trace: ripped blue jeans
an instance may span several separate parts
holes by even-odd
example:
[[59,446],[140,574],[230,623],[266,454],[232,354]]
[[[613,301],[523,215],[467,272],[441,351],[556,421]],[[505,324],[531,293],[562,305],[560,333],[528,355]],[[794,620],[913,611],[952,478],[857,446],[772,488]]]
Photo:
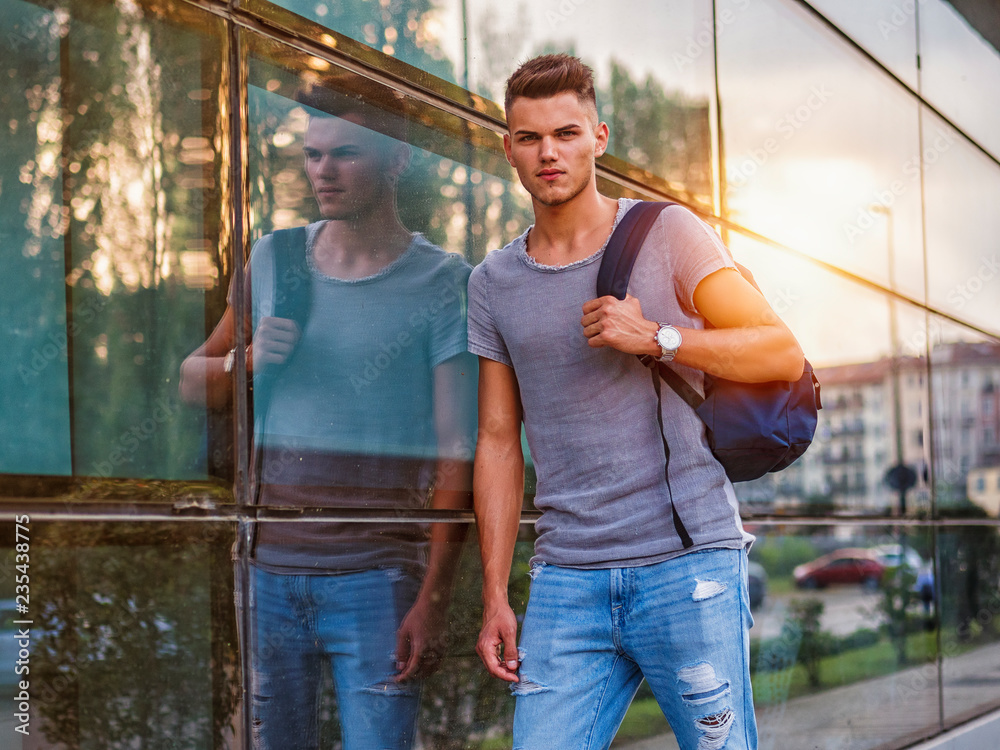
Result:
[[671,726],[682,750],[750,750],[758,746],[749,673],[749,629],[752,623],[749,607],[746,554],[743,550],[713,549],[696,552],[650,566],[589,570],[540,565],[533,569],[530,597],[519,644],[520,680],[511,687],[516,698],[513,750],[604,750],[608,748],[644,676]]
[[251,565],[249,582],[252,710],[255,750],[315,750],[319,745],[318,717],[323,674],[328,668],[333,678],[344,750],[407,750],[413,744],[419,699],[419,684],[393,682],[397,627],[415,599],[419,581],[397,569],[378,569],[334,575],[275,574]]

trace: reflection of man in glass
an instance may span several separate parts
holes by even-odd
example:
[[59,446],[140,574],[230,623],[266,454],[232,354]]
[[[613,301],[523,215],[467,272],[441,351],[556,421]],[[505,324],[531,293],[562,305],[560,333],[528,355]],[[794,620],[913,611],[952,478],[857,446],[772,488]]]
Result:
[[[267,235],[253,247],[245,292],[252,342],[245,355],[253,379],[260,505],[305,508],[421,508],[430,500],[434,508],[467,507],[471,432],[467,397],[476,378],[466,348],[463,314],[469,266],[404,228],[396,212],[396,182],[409,163],[408,146],[368,128],[376,116],[355,106],[336,117],[312,115],[304,138],[305,168],[323,218],[289,240]],[[426,527],[413,522],[349,523],[318,520],[261,524],[250,550],[250,636],[255,746],[262,748],[310,748],[318,746],[318,702],[325,663],[331,667],[345,748],[407,748],[413,743],[420,678],[436,666],[462,526],[436,523],[428,546]],[[232,290],[229,309],[206,343],[183,363],[181,388],[186,398],[223,406],[232,396],[235,326]],[[291,295],[309,294],[300,320],[273,314]],[[287,264],[277,279],[275,254],[284,252],[305,262]]]

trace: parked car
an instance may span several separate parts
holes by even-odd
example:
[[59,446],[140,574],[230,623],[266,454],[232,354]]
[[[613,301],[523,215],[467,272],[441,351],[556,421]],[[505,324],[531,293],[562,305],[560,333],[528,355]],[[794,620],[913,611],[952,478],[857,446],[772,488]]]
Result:
[[900,544],[886,544],[873,548],[879,561],[888,569],[907,571],[915,577],[912,589],[923,603],[925,609],[928,613],[935,596],[934,575],[933,566],[922,558],[913,548],[904,546]]
[[911,547],[906,547],[900,544],[884,544],[871,548],[877,558],[886,568],[899,567],[903,566],[915,574],[917,574],[926,567],[926,563],[916,550]]
[[822,588],[832,584],[861,584],[869,588],[877,587],[886,568],[879,560],[877,555],[873,550],[858,548],[845,548],[826,554],[815,560],[798,566],[792,571],[797,587],[804,588]]

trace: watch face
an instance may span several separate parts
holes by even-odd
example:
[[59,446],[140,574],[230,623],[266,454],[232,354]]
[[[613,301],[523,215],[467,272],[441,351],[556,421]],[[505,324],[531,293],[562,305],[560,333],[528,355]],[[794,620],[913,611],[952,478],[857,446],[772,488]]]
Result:
[[681,343],[681,337],[679,331],[672,327],[664,327],[660,328],[657,334],[657,341],[664,350],[671,351],[678,349]]

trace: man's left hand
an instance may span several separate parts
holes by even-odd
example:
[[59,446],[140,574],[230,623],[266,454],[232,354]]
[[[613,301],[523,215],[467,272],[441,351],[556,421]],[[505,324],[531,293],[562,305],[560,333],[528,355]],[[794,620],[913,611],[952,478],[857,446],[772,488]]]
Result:
[[604,296],[591,300],[584,304],[581,322],[589,346],[597,348],[608,346],[628,354],[659,356],[660,350],[655,340],[658,324],[645,319],[638,299],[628,294],[623,301],[611,296]]
[[444,654],[446,639],[446,607],[435,606],[421,597],[414,604],[404,618],[397,633],[396,657],[397,674],[394,679],[398,682],[426,677],[436,670]]

